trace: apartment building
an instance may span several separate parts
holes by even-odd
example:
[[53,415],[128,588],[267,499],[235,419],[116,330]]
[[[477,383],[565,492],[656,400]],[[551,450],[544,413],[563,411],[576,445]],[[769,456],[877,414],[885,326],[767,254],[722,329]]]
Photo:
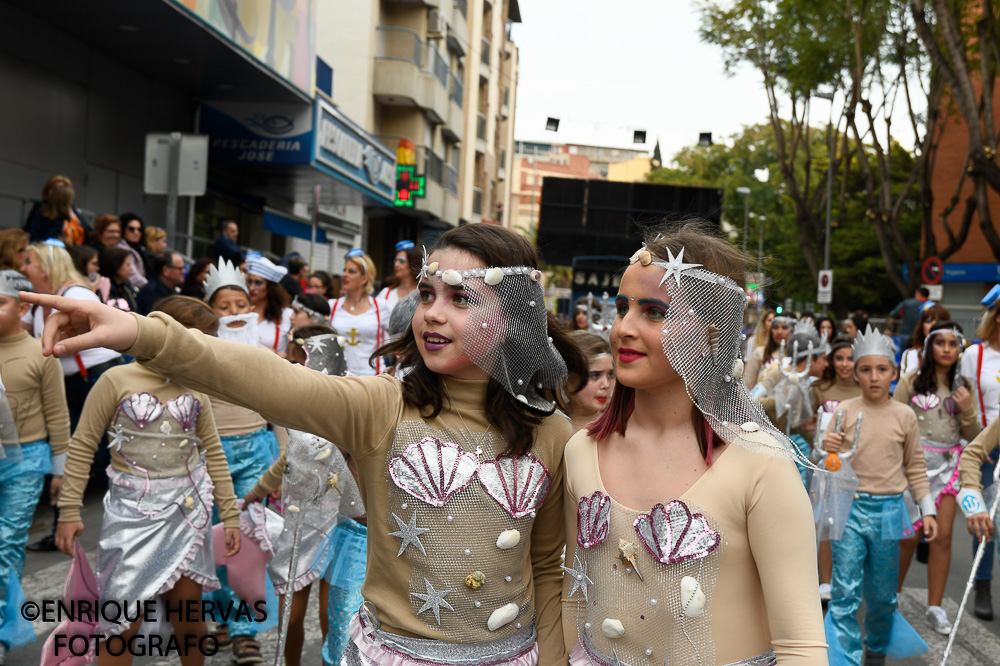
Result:
[[424,177],[423,196],[414,197],[411,205],[368,211],[365,245],[381,267],[391,260],[391,247],[396,241],[407,237],[429,245],[442,232],[463,222],[495,221],[505,205],[503,188],[497,185],[511,175],[507,157],[512,151],[518,49],[510,40],[510,24],[521,21],[517,0],[340,0],[318,3],[316,55],[333,69],[332,103],[396,153],[399,164],[414,163],[416,175]]

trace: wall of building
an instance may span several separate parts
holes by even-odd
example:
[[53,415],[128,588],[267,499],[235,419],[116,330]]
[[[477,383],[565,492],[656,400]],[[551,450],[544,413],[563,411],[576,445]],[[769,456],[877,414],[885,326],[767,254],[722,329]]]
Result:
[[136,212],[149,223],[162,226],[165,212],[165,197],[143,195],[145,136],[148,132],[193,131],[194,112],[191,100],[149,80],[128,66],[126,59],[112,59],[39,21],[12,8],[0,4],[0,90],[6,91],[0,109],[0,127],[6,128],[0,146],[0,227],[21,226],[31,203],[39,198],[44,181],[56,173],[68,176],[74,184],[77,206],[92,214]]
[[648,156],[642,155],[623,162],[614,162],[607,165],[607,178],[610,181],[623,182],[644,182],[646,175],[651,171],[650,160]]
[[319,1],[317,7],[316,54],[334,69],[333,92],[332,99],[338,108],[369,132],[373,132],[375,125],[375,105],[371,94],[373,72],[377,42],[375,27],[380,19],[380,0],[351,0],[347,2]]

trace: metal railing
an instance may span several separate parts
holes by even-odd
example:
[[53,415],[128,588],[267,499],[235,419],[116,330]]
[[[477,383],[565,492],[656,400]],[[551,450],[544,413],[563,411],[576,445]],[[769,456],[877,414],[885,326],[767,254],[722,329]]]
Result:
[[458,184],[459,176],[457,168],[449,164],[445,164],[444,166],[445,184],[444,182],[445,187],[452,195],[457,196],[458,192]]
[[486,131],[487,119],[486,115],[480,112],[477,118],[477,138],[482,140],[486,140]]
[[460,109],[463,105],[464,87],[462,81],[455,73],[451,73],[450,76],[451,83],[450,100],[456,103]]
[[443,170],[443,162],[442,158],[429,148],[421,146],[424,150],[425,156],[425,175],[431,180],[441,185],[444,185]]
[[477,187],[473,187],[473,213],[475,214],[482,215],[482,190]]
[[484,36],[481,41],[481,62],[489,67],[490,64],[490,49],[491,43],[489,39]]
[[392,26],[377,26],[377,43],[376,60],[397,60],[411,63],[423,71],[435,77],[447,91],[449,87],[449,69],[447,61],[440,53],[433,43],[423,41],[417,32],[409,28]]

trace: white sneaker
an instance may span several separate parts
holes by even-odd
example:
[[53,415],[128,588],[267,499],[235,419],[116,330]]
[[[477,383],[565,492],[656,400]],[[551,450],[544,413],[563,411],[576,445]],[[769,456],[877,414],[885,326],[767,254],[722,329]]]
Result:
[[949,621],[945,610],[939,606],[931,606],[927,608],[926,619],[929,625],[938,633],[944,635],[949,635],[952,630],[952,626]]
[[819,592],[820,598],[822,602],[829,602],[832,598],[831,589],[831,585],[828,583],[823,583],[819,585]]

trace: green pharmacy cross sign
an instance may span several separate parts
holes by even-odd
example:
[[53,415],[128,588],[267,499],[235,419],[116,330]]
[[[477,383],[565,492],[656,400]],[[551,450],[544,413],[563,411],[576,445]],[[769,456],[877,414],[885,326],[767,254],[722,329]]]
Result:
[[396,172],[396,193],[394,203],[398,207],[415,207],[414,199],[417,197],[425,197],[425,175],[416,175],[416,165],[397,165]]

